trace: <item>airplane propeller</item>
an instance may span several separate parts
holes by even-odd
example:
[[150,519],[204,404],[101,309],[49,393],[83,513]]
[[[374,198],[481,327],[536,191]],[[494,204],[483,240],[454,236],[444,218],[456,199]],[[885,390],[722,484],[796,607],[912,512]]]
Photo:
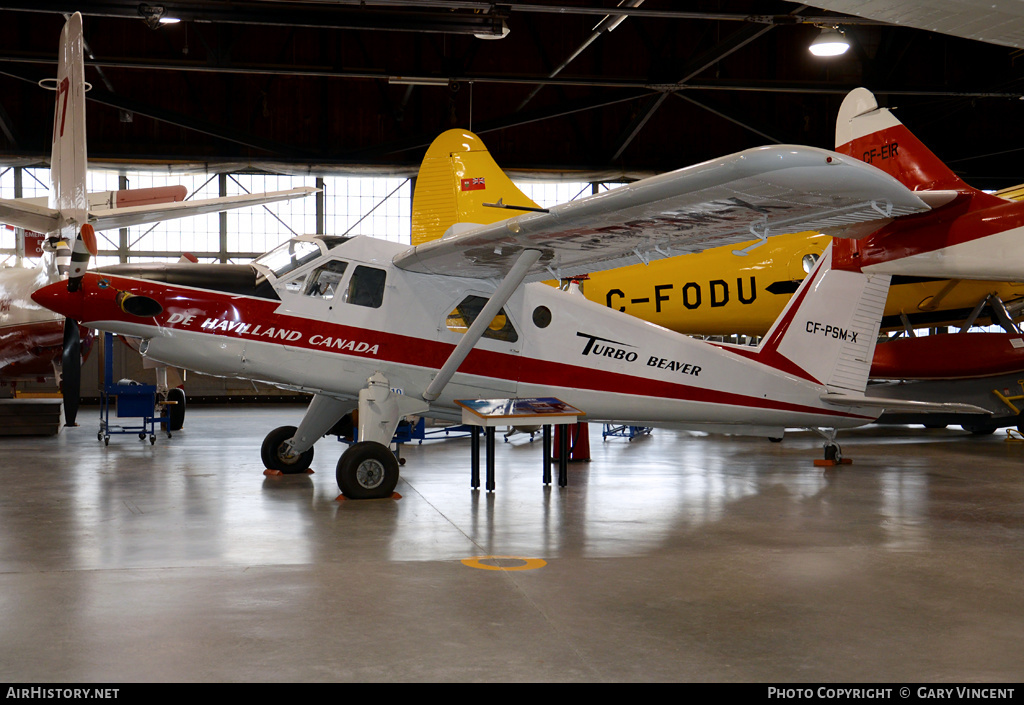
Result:
[[71,318],[65,318],[63,338],[61,389],[64,405],[65,421],[68,426],[74,426],[76,420],[79,404],[81,388],[81,338],[78,323]]

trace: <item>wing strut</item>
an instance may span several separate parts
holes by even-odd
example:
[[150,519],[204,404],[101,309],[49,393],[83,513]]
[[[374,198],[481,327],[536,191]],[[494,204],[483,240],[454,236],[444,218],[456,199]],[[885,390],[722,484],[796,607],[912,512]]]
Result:
[[520,255],[498,287],[459,343],[423,393],[423,398],[430,402],[436,400],[446,385],[486,330],[492,320],[522,283],[531,268],[540,258],[541,251],[533,249],[526,249]]

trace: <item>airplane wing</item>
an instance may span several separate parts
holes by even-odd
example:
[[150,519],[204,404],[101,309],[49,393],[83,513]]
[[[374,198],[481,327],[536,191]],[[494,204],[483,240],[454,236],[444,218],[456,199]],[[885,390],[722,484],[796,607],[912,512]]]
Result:
[[153,204],[118,208],[91,209],[89,213],[89,222],[98,231],[199,215],[305,197],[317,191],[314,187],[301,187],[288,190],[256,194],[248,194],[210,199]]
[[892,218],[929,210],[928,204],[886,173],[859,160],[817,148],[800,146],[772,146],[752,149],[654,177],[551,208],[548,212],[522,214],[493,224],[480,226],[411,248],[393,259],[397,267],[412,271],[479,278],[503,277],[523,249],[541,250],[542,255],[529,271],[526,281],[568,277],[693,252],[770,235],[813,229],[827,229],[833,236],[848,228],[860,235],[859,223],[873,222],[879,227]]

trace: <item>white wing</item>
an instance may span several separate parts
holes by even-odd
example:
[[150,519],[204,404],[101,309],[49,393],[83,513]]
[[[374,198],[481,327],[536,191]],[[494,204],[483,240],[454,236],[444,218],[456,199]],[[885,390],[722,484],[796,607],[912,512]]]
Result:
[[523,249],[539,249],[543,254],[528,276],[527,281],[571,276],[750,240],[764,235],[825,228],[834,236],[855,223],[876,222],[878,227],[889,219],[930,209],[924,201],[889,175],[856,159],[812,147],[776,146],[753,149],[643,180],[555,207],[544,213],[528,213],[411,248],[394,259],[397,267],[418,272],[482,278],[502,277]]
[[[156,222],[270,203],[308,196],[318,190],[311,187],[300,187],[288,190],[256,194],[250,194],[192,201],[182,201],[116,208],[93,208],[89,210],[88,222],[98,231]],[[36,199],[0,199],[0,222],[42,233],[54,232],[62,225],[61,212],[38,203]]]
[[194,201],[185,201],[107,209],[90,209],[89,221],[96,230],[105,230],[199,215],[299,198],[315,193],[317,189],[310,187],[301,187],[287,190],[255,194],[247,194]]

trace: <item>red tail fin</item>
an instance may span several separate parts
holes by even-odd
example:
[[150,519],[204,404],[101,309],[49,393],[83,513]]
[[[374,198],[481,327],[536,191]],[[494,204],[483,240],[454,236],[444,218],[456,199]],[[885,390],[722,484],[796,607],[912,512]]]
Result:
[[865,88],[857,88],[846,96],[839,111],[836,127],[836,151],[860,159],[888,173],[912,190],[949,190],[974,193],[975,189],[966,184],[907,129],[888,109],[879,108],[873,94]]

